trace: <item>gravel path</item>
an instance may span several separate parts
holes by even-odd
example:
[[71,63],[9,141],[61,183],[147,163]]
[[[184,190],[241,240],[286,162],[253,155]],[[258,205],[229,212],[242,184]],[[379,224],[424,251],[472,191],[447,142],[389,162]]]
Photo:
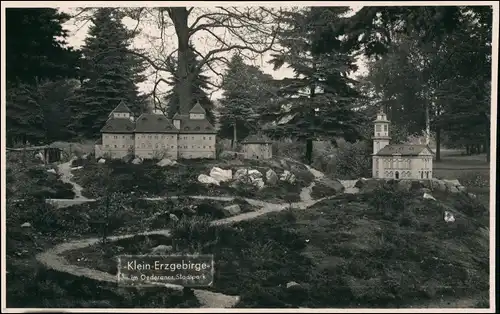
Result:
[[[116,282],[116,277],[108,273],[71,264],[62,256],[64,252],[82,248],[92,245],[98,242],[101,238],[90,238],[67,242],[56,246],[40,254],[36,257],[45,267],[77,276],[83,276],[97,281]],[[289,204],[276,204],[254,199],[245,199],[252,205],[262,208],[256,211],[244,213],[223,219],[213,221],[212,224],[229,224],[241,221],[250,220],[271,212],[277,212],[288,208]],[[200,302],[203,308],[230,308],[235,306],[239,301],[239,296],[231,296],[199,289],[193,289],[194,293]],[[84,202],[96,200],[84,198],[81,194],[82,187],[71,180],[72,176],[71,171],[71,161],[58,166],[62,181],[73,184],[78,200],[51,200],[52,203],[57,204],[61,202],[66,206],[72,205],[70,201]],[[300,194],[301,202],[293,203],[292,208],[306,209],[323,199],[312,200],[310,193],[315,182],[303,189]],[[232,201],[235,197],[193,196],[189,196],[198,199],[205,199],[225,201]],[[146,235],[155,234],[169,236],[171,231],[167,229],[139,233],[139,235]],[[138,233],[110,237],[109,240],[114,241],[121,239],[134,237]],[[321,178],[322,174],[318,171],[313,172],[313,175],[317,178]],[[182,289],[182,287],[177,285],[167,285],[172,289]],[[166,198],[145,198],[149,200],[160,200]]]

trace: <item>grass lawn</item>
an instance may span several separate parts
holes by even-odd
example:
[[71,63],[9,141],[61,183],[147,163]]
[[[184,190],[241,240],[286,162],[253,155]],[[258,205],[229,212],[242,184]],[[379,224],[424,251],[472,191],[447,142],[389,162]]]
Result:
[[[488,211],[482,204],[464,194],[437,196],[438,202],[423,199],[419,196],[391,190],[378,190],[372,194],[348,195],[319,203],[307,210],[291,210],[270,214],[254,220],[241,222],[231,226],[209,226],[208,220],[187,218],[174,227],[171,238],[157,237],[126,239],[105,248],[97,246],[69,253],[73,258],[87,256],[86,266],[116,272],[112,260],[114,252],[144,253],[157,244],[173,245],[176,252],[214,254],[216,259],[216,270],[213,291],[242,296],[239,307],[278,307],[282,308],[305,307],[406,307],[416,303],[437,302],[448,297],[459,299],[463,296],[479,295],[476,306],[483,305],[489,288],[489,235],[486,230]],[[446,223],[442,217],[445,210],[451,211],[457,220],[453,223]],[[292,281],[299,283],[299,287],[287,290],[286,285]]]

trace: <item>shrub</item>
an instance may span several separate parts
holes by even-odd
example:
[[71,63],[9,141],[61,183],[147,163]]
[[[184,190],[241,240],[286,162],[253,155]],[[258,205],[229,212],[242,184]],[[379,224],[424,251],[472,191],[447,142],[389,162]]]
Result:
[[371,177],[371,147],[365,142],[359,141],[355,143],[348,143],[350,142],[341,143],[334,153],[321,156],[317,158],[314,164],[315,167],[324,172],[331,175],[336,178],[343,179],[355,179],[361,177]]

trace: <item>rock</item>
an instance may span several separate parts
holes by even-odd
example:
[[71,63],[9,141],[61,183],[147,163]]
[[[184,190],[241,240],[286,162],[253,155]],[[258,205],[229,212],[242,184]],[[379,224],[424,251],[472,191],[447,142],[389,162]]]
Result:
[[278,181],[279,178],[278,177],[276,173],[273,169],[269,169],[266,173],[266,183],[269,185],[275,185]]
[[232,178],[232,171],[231,169],[227,170],[217,167],[213,167],[210,172],[210,176],[219,182],[223,182],[230,181]]
[[151,249],[151,254],[154,255],[163,255],[169,253],[173,251],[173,247],[170,245],[159,245]]
[[103,164],[107,161],[103,158],[102,158],[98,160],[99,165],[100,164]]
[[432,194],[425,193],[423,195],[424,200],[425,199],[437,200],[431,195]]
[[469,197],[474,198],[474,200],[477,196],[476,195],[472,193],[468,193]]
[[455,186],[459,186],[462,184],[456,179],[451,179],[453,180],[446,179],[442,180],[447,184],[453,185]]
[[209,176],[204,174],[200,174],[198,177],[198,181],[201,183],[206,184],[213,184],[218,186],[220,185],[218,181],[213,178]]
[[344,192],[345,191],[345,187],[344,186],[339,180],[327,178],[328,177],[324,177],[320,179],[319,182],[320,183],[329,188],[335,191],[335,194],[339,194]]
[[455,222],[455,218],[453,214],[447,211],[445,211],[444,216],[444,218],[445,222],[449,223],[450,222]]
[[80,157],[85,160],[88,159],[89,155],[88,154],[84,154]]
[[80,166],[76,167],[72,167],[71,170],[73,171],[74,170],[78,170],[83,169],[83,166]]
[[132,160],[132,164],[137,164],[135,165],[140,164],[144,161],[140,158],[136,158]]
[[42,152],[38,152],[35,156],[35,158],[40,160],[40,161],[44,162],[45,160],[44,156]]
[[446,192],[446,185],[444,181],[437,179],[433,179],[431,180],[430,181],[432,190],[436,190],[442,192]]
[[400,180],[398,183],[398,188],[401,190],[405,191],[409,191],[411,188],[412,184],[410,180]]
[[236,205],[232,205],[224,207],[223,210],[226,216],[233,216],[239,214],[241,211],[241,209],[239,205],[235,204]]
[[257,170],[253,169],[245,168],[240,168],[234,173],[233,178],[233,179],[242,181],[246,181],[250,182],[251,180],[248,179],[262,178],[263,177],[262,173]]
[[57,174],[56,170],[54,169],[48,169],[47,172],[55,174]]
[[162,167],[168,166],[172,166],[176,164],[178,162],[174,161],[173,161],[167,158],[165,158],[161,160],[157,163],[157,166]]
[[366,185],[366,184],[368,180],[364,178],[361,178],[355,183],[354,187],[359,188],[361,188]]
[[253,179],[251,183],[259,189],[260,189],[264,188],[265,184],[262,178],[255,178],[257,179]]
[[452,186],[448,186],[448,192],[453,193],[458,193],[460,192],[458,188],[456,186],[450,185]]
[[171,213],[169,216],[170,220],[175,221],[173,222],[178,222],[179,220],[179,219],[176,215]]
[[298,283],[294,281],[293,281],[286,283],[286,288],[289,289],[302,289],[302,286]]
[[464,194],[467,190],[466,187],[465,187],[461,185],[459,186],[457,186],[457,188],[459,191],[460,192],[464,192]]
[[288,182],[293,184],[296,180],[296,178],[294,174],[287,170],[286,170],[281,174],[280,179],[282,181]]
[[20,226],[23,228],[30,228],[31,227],[31,223],[27,222],[24,223]]

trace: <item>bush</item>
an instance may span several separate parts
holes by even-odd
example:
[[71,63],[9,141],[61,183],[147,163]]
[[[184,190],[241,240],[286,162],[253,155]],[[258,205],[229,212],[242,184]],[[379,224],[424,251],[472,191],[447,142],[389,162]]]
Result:
[[338,179],[355,179],[361,177],[371,177],[371,146],[366,142],[357,141],[359,142],[353,143],[345,142],[341,143],[337,149],[330,153],[318,156],[313,164],[315,168]]

